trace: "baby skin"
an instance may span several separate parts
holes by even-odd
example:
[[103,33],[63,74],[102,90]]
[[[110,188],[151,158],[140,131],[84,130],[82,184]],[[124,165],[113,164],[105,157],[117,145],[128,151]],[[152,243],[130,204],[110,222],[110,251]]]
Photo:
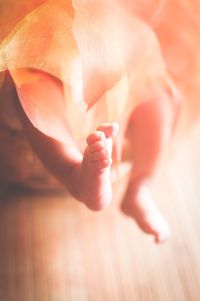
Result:
[[[170,234],[170,229],[168,224],[159,211],[151,198],[149,184],[156,171],[159,164],[163,157],[172,132],[179,106],[178,101],[171,99],[171,96],[166,93],[158,98],[148,100],[137,107],[132,114],[129,123],[127,131],[127,137],[130,141],[131,153],[131,159],[133,166],[126,192],[122,201],[121,210],[128,216],[134,219],[139,226],[144,232],[153,236],[156,242],[161,242],[166,240]],[[45,135],[35,128],[26,116],[20,104],[17,104],[19,115],[22,120],[29,139],[33,147],[40,158],[49,170],[52,173],[66,186],[71,195],[83,203],[92,210],[100,210],[109,205],[112,199],[112,188],[110,174],[112,159],[112,154],[113,138],[117,135],[118,129],[118,123],[101,124],[97,129],[86,138],[86,147],[83,155],[73,141],[69,134],[69,143],[66,145]],[[45,90],[49,92],[51,98],[54,90],[60,89],[56,80],[49,76],[43,74],[43,80],[41,86],[41,90],[45,86],[50,88]],[[34,86],[40,82],[21,86],[18,90],[18,94],[20,98],[24,97],[28,99],[31,90],[41,91]],[[40,94],[36,93],[35,97],[41,98]]]
[[[112,160],[112,140],[114,136],[116,136],[118,130],[118,126],[115,122],[110,124],[104,124],[98,127],[97,131],[88,136],[86,140],[88,144],[85,151],[81,165],[81,172],[84,173],[80,177],[83,188],[80,193],[85,204],[90,208],[95,209],[102,209],[106,204],[106,206],[112,201],[112,189],[110,177],[110,171]],[[142,182],[129,182],[126,194],[123,200],[121,208],[126,215],[132,217],[143,231],[154,236],[156,242],[161,242],[167,239],[170,233],[170,229],[167,223],[157,208],[150,196],[148,185]],[[96,203],[99,205],[95,208],[91,205]]]
[[80,163],[80,168],[79,181],[80,185],[79,198],[82,201],[90,208],[94,210],[98,210],[103,208],[107,206],[111,202],[112,198],[112,187],[110,177],[110,170],[112,162],[112,139],[117,135],[118,129],[118,124],[114,123],[109,124],[103,124],[97,128],[97,130],[89,135],[86,140],[87,146],[83,155],[83,159]]

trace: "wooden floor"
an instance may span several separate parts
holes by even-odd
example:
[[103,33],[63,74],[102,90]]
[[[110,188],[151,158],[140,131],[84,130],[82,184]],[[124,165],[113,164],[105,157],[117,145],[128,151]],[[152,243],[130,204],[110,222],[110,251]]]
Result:
[[143,234],[132,221],[124,217],[117,208],[117,204],[124,188],[125,178],[114,184],[115,195],[113,205],[102,213],[92,213],[83,206],[66,196],[32,196],[18,195],[2,196],[0,204],[0,301],[124,301],[200,301],[200,295],[200,139],[200,127],[188,139],[188,143],[181,148],[179,152],[169,163],[165,171],[158,175],[152,188],[152,193],[171,224],[173,233],[171,240],[167,243],[159,246],[153,243],[152,239]]

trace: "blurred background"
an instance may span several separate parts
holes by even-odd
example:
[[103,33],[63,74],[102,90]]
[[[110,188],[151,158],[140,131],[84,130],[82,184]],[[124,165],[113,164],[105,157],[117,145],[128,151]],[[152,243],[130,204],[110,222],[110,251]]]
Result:
[[0,200],[0,301],[123,301],[200,301],[200,295],[200,141],[200,125],[197,124],[182,143],[177,151],[171,153],[166,165],[161,169],[152,186],[152,194],[162,211],[168,219],[172,228],[172,238],[167,242],[157,246],[151,238],[141,232],[133,221],[122,215],[118,209],[120,200],[124,190],[128,175],[123,175],[119,180],[114,182],[114,197],[112,205],[107,209],[98,213],[91,212],[64,192],[53,191],[37,193],[30,189],[23,193],[18,191],[14,187],[1,194]]

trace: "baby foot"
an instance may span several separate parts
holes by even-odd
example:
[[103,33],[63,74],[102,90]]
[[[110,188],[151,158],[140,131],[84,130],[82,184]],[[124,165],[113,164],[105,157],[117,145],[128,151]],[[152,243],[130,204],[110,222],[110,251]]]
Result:
[[117,135],[118,129],[118,124],[114,123],[108,124],[103,124],[93,133],[88,136],[86,140],[87,142],[87,146],[85,150],[83,159],[81,167],[80,184],[80,198],[90,209],[95,210],[99,210],[107,206],[111,202],[112,196],[112,190],[110,178],[110,169],[112,162],[112,138]]
[[149,189],[145,185],[141,185],[138,190],[133,189],[130,184],[128,188],[127,192],[121,206],[122,211],[127,215],[135,219],[140,228],[145,232],[154,236],[155,242],[159,243],[165,241],[170,235],[170,228],[168,224],[155,205],[149,194]]

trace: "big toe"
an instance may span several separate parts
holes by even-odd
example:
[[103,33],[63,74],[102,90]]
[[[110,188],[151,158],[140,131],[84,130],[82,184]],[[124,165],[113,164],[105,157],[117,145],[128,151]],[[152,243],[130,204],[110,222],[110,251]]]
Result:
[[119,130],[119,126],[118,123],[114,122],[110,123],[104,123],[100,125],[97,129],[97,131],[101,131],[104,132],[106,138],[111,138],[116,136]]

